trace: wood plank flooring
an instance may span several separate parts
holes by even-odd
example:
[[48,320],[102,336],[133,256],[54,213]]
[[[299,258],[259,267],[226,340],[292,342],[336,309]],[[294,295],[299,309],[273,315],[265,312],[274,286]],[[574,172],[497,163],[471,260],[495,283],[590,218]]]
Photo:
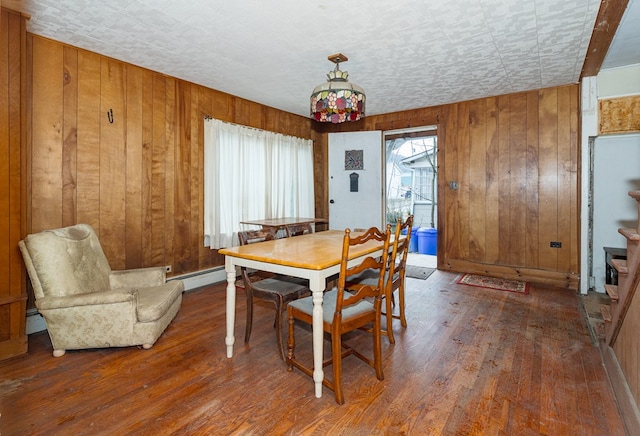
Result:
[[[213,435],[329,434],[334,435],[539,435],[625,435],[624,429],[598,350],[589,335],[579,297],[570,291],[532,285],[529,296],[456,284],[459,274],[437,271],[427,280],[407,279],[408,329],[395,325],[396,344],[391,346],[383,336],[384,381],[377,380],[372,369],[353,356],[345,358],[343,370],[346,405],[336,405],[332,391],[325,389],[322,399],[315,399],[312,380],[298,371],[288,372],[277,351],[271,307],[255,304],[253,332],[250,345],[244,345],[244,298],[238,298],[235,354],[232,359],[225,358],[225,292],[222,284],[187,292],[180,313],[151,350],[133,348],[71,351],[61,358],[51,357],[52,348],[46,332],[29,336],[29,354],[0,362],[0,435],[162,435],[166,434]],[[297,327],[297,356],[311,355],[311,333]],[[349,340],[362,351],[371,352],[370,340],[366,333],[356,333]]]

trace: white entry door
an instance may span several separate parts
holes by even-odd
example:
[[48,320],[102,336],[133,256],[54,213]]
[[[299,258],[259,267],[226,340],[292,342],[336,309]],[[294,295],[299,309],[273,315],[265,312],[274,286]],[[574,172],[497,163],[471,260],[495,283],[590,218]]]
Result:
[[329,170],[329,228],[337,230],[374,227],[383,228],[383,196],[382,177],[383,173],[382,158],[383,144],[381,131],[330,133],[328,142]]

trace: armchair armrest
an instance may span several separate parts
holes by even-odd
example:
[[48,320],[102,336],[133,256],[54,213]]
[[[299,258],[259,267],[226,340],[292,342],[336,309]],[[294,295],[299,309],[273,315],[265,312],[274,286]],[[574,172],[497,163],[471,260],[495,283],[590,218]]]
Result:
[[115,271],[111,271],[109,279],[111,289],[138,287],[160,286],[166,282],[166,272],[164,267],[149,267],[147,268],[141,268]]
[[67,308],[85,306],[93,306],[109,304],[121,303],[130,301],[135,303],[137,290],[133,289],[118,289],[107,291],[73,295],[60,297],[45,297],[36,300],[36,305],[39,310],[45,310]]

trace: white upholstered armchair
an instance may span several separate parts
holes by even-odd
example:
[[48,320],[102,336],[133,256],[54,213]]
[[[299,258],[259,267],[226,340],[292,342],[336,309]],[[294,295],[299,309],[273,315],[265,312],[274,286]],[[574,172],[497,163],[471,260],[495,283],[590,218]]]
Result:
[[36,307],[45,319],[56,357],[61,356],[69,349],[102,348],[141,345],[146,349],[151,348],[177,313],[181,305],[184,286],[180,280],[166,282],[166,273],[164,267],[156,267],[117,271],[112,271],[94,231],[89,225],[79,224],[72,226],[28,235],[19,245],[34,290]]

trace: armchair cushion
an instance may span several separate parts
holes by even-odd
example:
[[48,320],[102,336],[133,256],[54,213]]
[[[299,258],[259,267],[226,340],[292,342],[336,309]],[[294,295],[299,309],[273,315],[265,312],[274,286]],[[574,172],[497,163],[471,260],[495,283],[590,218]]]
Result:
[[182,281],[173,281],[159,286],[140,288],[135,291],[135,295],[137,295],[137,317],[139,322],[150,322],[158,320],[163,314],[167,312],[175,300],[180,297],[184,289]]
[[60,297],[46,297],[36,300],[36,307],[40,310],[58,309],[97,305],[103,305],[126,302],[134,302],[136,298],[135,289],[119,289],[108,291],[73,295]]

